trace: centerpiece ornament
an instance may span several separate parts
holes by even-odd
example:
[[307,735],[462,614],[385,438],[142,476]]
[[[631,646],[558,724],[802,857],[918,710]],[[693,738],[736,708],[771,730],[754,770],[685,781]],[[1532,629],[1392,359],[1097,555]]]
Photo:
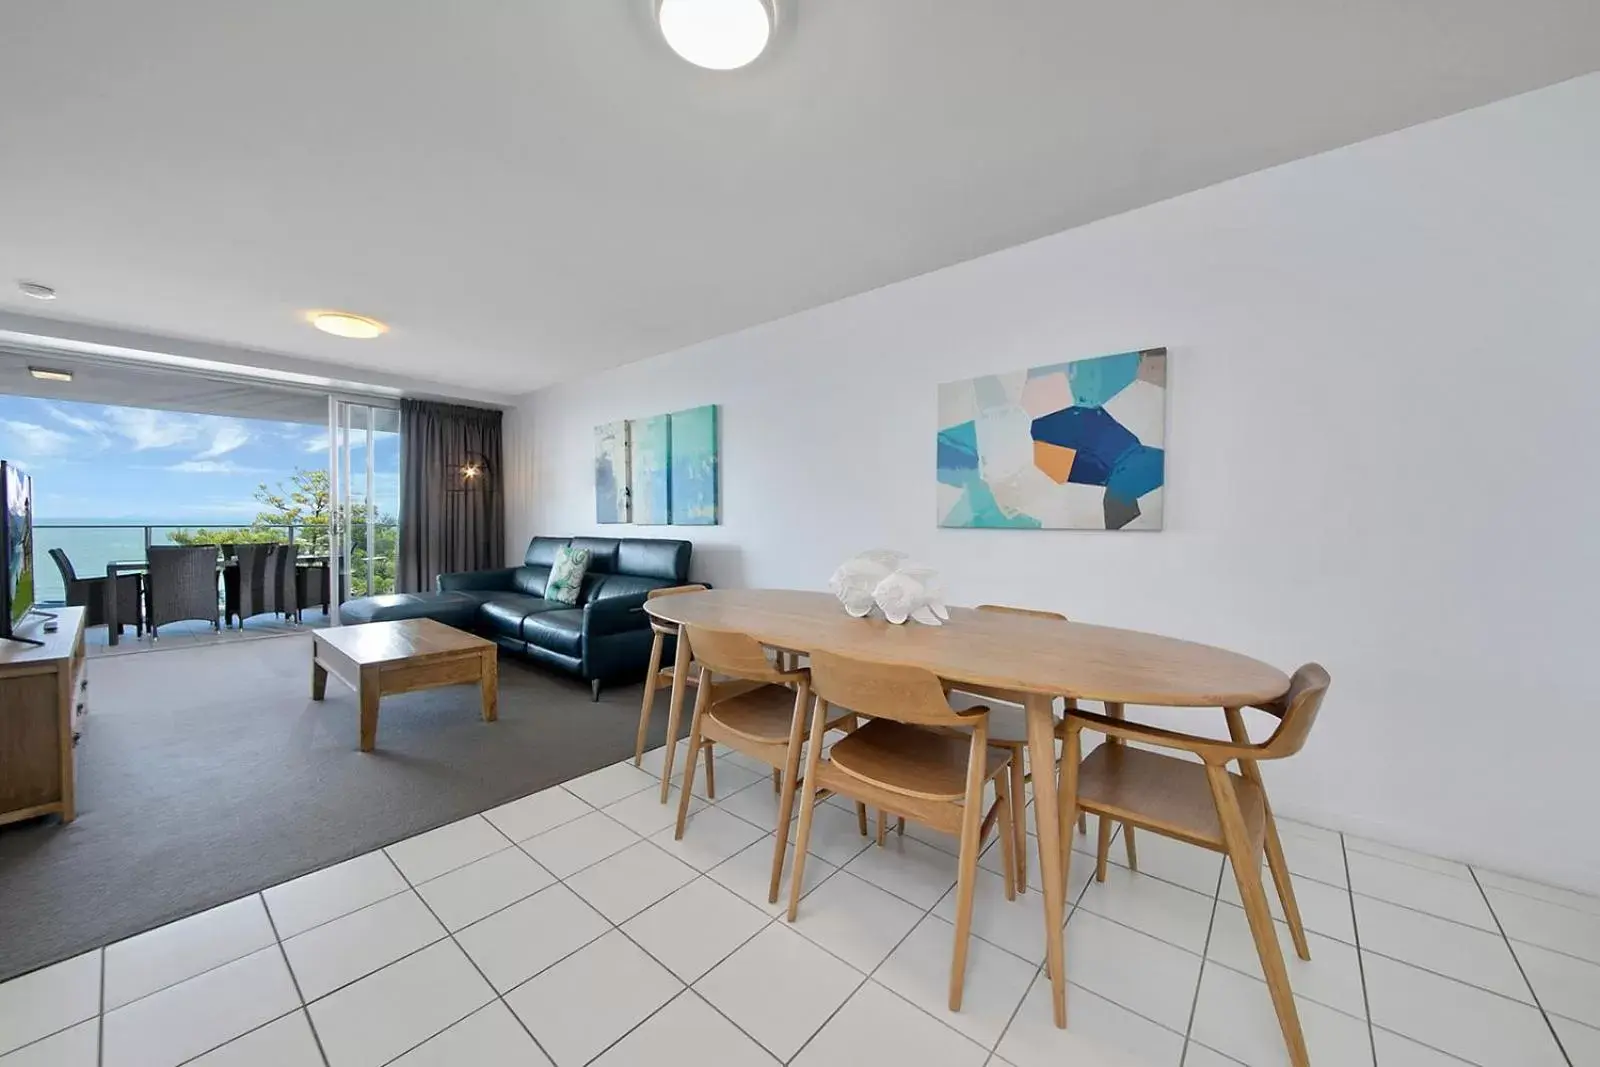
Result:
[[830,578],[829,587],[851,617],[866,617],[877,607],[889,622],[903,625],[909,618],[935,627],[949,618],[938,573],[927,566],[909,562],[906,554],[895,550],[877,549],[860,553],[841,564]]

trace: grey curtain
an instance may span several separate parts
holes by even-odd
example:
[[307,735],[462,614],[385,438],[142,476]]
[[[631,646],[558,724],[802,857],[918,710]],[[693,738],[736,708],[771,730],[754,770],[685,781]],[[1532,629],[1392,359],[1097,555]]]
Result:
[[[502,412],[495,410],[417,400],[401,400],[401,500],[396,584],[399,592],[431,591],[439,573],[499,568],[505,565],[504,503],[499,484],[502,457]],[[463,467],[476,468],[475,477],[463,477]]]

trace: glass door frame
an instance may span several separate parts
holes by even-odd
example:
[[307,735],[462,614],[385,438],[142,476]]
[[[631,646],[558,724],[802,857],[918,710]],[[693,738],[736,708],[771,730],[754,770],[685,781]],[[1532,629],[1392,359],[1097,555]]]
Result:
[[[337,606],[348,600],[352,585],[353,552],[357,538],[350,530],[355,500],[350,499],[350,490],[354,482],[351,455],[356,433],[364,433],[364,494],[361,500],[366,518],[364,537],[366,575],[365,587],[369,592],[375,587],[376,539],[375,459],[377,430],[371,413],[378,408],[398,412],[398,401],[381,401],[373,397],[330,393],[328,397],[329,556],[332,569],[330,594],[334,607],[332,624],[339,625]],[[357,408],[366,409],[363,427],[356,427],[353,415]]]

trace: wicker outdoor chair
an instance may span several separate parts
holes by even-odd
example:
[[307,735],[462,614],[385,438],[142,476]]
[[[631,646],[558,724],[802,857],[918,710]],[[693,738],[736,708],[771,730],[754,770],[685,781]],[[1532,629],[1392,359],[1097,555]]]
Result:
[[217,576],[218,551],[215,545],[194,546],[152,546],[148,550],[147,622],[153,639],[158,638],[158,628],[165,623],[187,620],[208,620],[216,631],[221,629]]
[[[86,626],[106,625],[106,590],[109,579],[104,576],[79,578],[68,556],[61,548],[50,548],[49,553],[61,574],[67,606],[86,608]],[[118,575],[116,586],[119,633],[133,625],[138,636],[143,636],[143,622],[140,610],[143,581],[140,574]]]
[[298,614],[297,582],[295,574],[298,546],[290,544],[240,544],[234,547],[238,566],[229,569],[225,581],[226,595],[225,615],[229,624],[237,617],[241,629],[245,618],[270,612],[292,618]]

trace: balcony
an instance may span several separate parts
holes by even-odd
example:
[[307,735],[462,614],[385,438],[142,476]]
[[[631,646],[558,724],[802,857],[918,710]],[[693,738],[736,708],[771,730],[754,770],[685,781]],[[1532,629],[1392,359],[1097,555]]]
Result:
[[[63,606],[66,596],[61,574],[48,553],[54,548],[63,549],[79,578],[102,576],[111,562],[143,560],[150,546],[204,543],[229,544],[228,534],[236,535],[239,544],[266,541],[299,545],[303,554],[326,554],[329,548],[327,524],[245,524],[234,526],[203,525],[204,537],[194,540],[201,528],[195,524],[91,524],[39,521],[34,526],[35,570],[40,607]],[[163,624],[159,642],[135,638],[131,630],[113,647],[105,626],[90,627],[85,636],[91,655],[115,654],[301,632],[307,627],[326,625],[331,621],[319,604],[303,605],[301,623],[273,615],[258,615],[245,620],[236,627],[214,632],[209,623],[197,621]],[[373,523],[356,525],[347,559],[336,569],[340,579],[331,591],[330,607],[345,599],[394,592],[394,548],[397,536],[397,523]]]

